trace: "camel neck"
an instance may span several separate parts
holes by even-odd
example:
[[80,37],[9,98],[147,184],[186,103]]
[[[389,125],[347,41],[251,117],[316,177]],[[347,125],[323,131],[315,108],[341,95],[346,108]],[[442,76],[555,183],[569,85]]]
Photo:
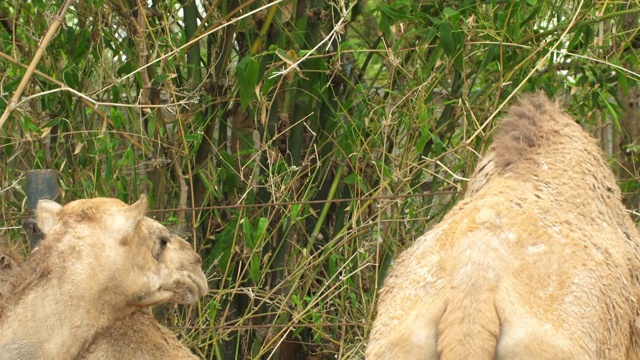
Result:
[[73,292],[70,286],[56,286],[48,281],[48,286],[42,285],[36,285],[24,295],[20,301],[14,305],[0,326],[0,360],[9,359],[71,359],[84,350],[98,333],[107,327],[113,321],[110,317],[111,312],[106,309],[98,307],[92,308],[85,299],[75,294],[82,294],[82,290],[77,289]]

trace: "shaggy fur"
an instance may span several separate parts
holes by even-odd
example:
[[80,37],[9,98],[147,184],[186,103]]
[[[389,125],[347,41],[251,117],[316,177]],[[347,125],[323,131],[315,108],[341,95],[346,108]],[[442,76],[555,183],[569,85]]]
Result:
[[[178,299],[195,299],[207,292],[206,280],[201,272],[184,271],[193,267],[193,256],[173,255],[170,234],[161,224],[144,216],[146,209],[146,198],[130,206],[115,199],[99,198],[72,202],[63,207],[46,199],[39,203],[36,213],[38,225],[46,235],[39,247],[6,287],[8,295],[0,309],[0,359],[72,359],[86,349],[97,334],[141,308]],[[180,258],[190,263],[185,265]]]
[[554,103],[539,93],[522,97],[499,126],[494,142],[472,176],[466,195],[438,225],[421,237],[400,256],[380,292],[377,313],[366,354],[369,360],[393,359],[638,359],[638,336],[640,253],[639,234],[622,204],[618,187],[596,143]]

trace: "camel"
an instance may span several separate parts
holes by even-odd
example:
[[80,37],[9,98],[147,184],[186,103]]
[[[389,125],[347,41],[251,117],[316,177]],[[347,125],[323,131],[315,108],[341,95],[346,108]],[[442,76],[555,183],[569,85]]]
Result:
[[166,228],[157,222],[145,216],[147,205],[145,196],[130,206],[116,199],[102,198],[77,200],[64,206],[49,200],[41,200],[36,210],[37,224],[45,236],[38,248],[3,288],[6,295],[0,304],[0,359],[72,359],[84,352],[100,333],[108,330],[110,326],[143,308],[168,302],[192,302],[207,292],[206,280],[201,271],[193,272],[195,252],[190,255],[176,253],[176,249],[185,250],[181,244],[176,244]]
[[541,93],[524,96],[511,108],[497,130],[494,141],[472,175],[465,196],[440,222],[400,255],[381,289],[366,355],[368,360],[391,359],[640,359],[638,318],[640,311],[640,237],[620,198],[620,191],[599,147],[560,107]]
[[[105,331],[97,335],[95,339],[88,349],[75,358],[84,360],[117,359],[149,359],[194,360],[198,358],[191,353],[189,349],[178,340],[175,335],[156,321],[148,308],[142,308],[112,325]],[[176,249],[166,252],[174,257],[173,261],[177,268],[182,266],[184,270],[193,272],[205,284],[201,287],[207,289],[205,276],[200,267],[201,263],[200,257],[192,251],[190,245],[183,239],[174,235],[168,245]],[[0,299],[5,296],[2,285],[7,282],[16,273],[23,262],[22,257],[10,244],[0,244]],[[184,293],[175,295],[170,302],[185,304],[190,304],[204,294],[195,294],[188,291]]]

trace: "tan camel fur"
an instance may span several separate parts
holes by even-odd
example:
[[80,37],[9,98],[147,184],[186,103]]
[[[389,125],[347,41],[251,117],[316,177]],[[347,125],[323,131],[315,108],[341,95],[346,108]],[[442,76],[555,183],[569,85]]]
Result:
[[492,145],[472,176],[465,197],[431,230],[421,237],[399,257],[379,294],[377,313],[366,353],[367,359],[442,359],[446,360],[497,359],[638,359],[638,335],[640,256],[639,235],[620,199],[620,193],[613,175],[594,140],[554,103],[540,93],[521,97],[499,126]]
[[185,270],[193,265],[174,262],[182,256],[172,254],[172,239],[167,229],[156,221],[145,217],[147,199],[143,197],[131,207],[116,199],[100,198],[74,201],[63,207],[52,201],[44,200],[39,202],[36,213],[38,227],[46,234],[39,247],[4,288],[8,295],[0,305],[0,359],[73,359],[93,342],[96,335],[108,329],[110,325],[144,307],[177,300],[194,301],[207,291],[206,280],[197,273]]
[[194,360],[199,359],[187,347],[180,342],[172,332],[157,322],[149,309],[145,308],[137,311],[110,327],[107,331],[96,338],[96,340],[82,356],[77,359],[90,360],[132,359],[143,360]]
[[[141,360],[150,359],[172,359],[179,360],[198,359],[177,339],[175,335],[156,321],[148,308],[143,308],[118,321],[103,332],[98,334],[88,350],[79,355],[77,359],[91,360],[108,359],[136,359]],[[193,251],[188,243],[180,237],[172,236],[165,254],[170,257],[176,268],[182,268],[186,271],[191,271],[204,282],[204,287],[206,290],[206,278],[201,269],[201,261],[199,256]],[[17,251],[7,244],[0,244],[0,299],[5,296],[2,285],[6,283],[19,270],[19,266],[23,261],[22,257]],[[191,303],[204,294],[195,294],[187,291],[172,298],[171,302],[186,304]]]

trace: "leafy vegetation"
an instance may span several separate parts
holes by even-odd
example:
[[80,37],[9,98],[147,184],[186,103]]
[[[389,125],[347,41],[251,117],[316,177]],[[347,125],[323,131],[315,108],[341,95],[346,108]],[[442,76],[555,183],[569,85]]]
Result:
[[[155,216],[186,234],[202,256],[212,290],[198,307],[157,309],[159,314],[197,354],[207,359],[361,358],[374,310],[376,292],[394,256],[441,218],[458,198],[503,108],[518,93],[539,89],[562,100],[573,115],[599,139],[620,179],[628,205],[637,208],[638,113],[637,56],[640,7],[634,2],[558,1],[339,1],[299,0],[260,1],[93,0],[71,3],[14,109],[0,128],[0,192],[4,234],[23,242],[16,228],[27,215],[23,177],[25,169],[57,169],[63,202],[82,197],[110,196],[133,202],[142,192],[150,195]],[[7,111],[44,35],[65,2],[8,0],[0,4],[0,113]]]

